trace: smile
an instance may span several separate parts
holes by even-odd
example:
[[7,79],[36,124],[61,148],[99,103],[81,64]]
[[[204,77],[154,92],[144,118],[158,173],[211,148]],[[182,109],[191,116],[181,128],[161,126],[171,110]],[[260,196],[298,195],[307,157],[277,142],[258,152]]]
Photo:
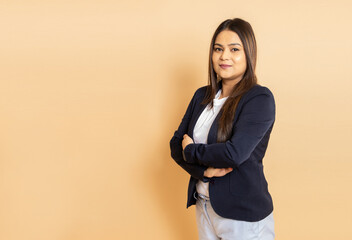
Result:
[[232,65],[222,64],[219,65],[219,66],[224,69],[230,68]]

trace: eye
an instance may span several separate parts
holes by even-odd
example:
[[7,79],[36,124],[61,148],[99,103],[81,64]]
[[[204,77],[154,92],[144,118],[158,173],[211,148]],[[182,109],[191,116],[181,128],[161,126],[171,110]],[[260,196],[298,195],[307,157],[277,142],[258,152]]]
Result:
[[221,52],[223,50],[221,48],[217,47],[213,49],[215,50],[213,51],[217,52]]
[[232,48],[231,51],[239,51],[239,49],[237,48]]

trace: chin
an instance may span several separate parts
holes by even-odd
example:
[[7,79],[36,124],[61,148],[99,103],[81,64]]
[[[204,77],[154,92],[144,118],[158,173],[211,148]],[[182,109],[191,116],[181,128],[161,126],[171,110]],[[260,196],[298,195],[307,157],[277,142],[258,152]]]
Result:
[[224,77],[226,78],[221,78],[223,82],[232,83],[236,84],[240,82],[242,79],[237,80],[239,79],[237,78],[228,78]]
[[230,76],[220,76],[222,80],[228,81],[232,81],[238,79],[236,77]]

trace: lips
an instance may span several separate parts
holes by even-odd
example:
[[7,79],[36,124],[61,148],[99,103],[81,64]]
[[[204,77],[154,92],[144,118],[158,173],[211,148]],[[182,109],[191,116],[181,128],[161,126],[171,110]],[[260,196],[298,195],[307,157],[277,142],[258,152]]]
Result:
[[224,69],[230,68],[232,65],[222,64],[219,65],[219,66]]

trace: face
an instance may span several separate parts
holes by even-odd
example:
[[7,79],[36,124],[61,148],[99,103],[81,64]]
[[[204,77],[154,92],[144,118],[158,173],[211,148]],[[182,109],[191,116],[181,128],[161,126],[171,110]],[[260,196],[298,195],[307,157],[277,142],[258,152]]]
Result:
[[215,43],[213,47],[213,52],[212,59],[214,71],[220,76],[223,81],[230,82],[234,85],[238,83],[242,78],[246,70],[247,65],[246,58],[242,42],[239,37],[235,32],[229,30],[225,30],[220,32],[216,38]]

